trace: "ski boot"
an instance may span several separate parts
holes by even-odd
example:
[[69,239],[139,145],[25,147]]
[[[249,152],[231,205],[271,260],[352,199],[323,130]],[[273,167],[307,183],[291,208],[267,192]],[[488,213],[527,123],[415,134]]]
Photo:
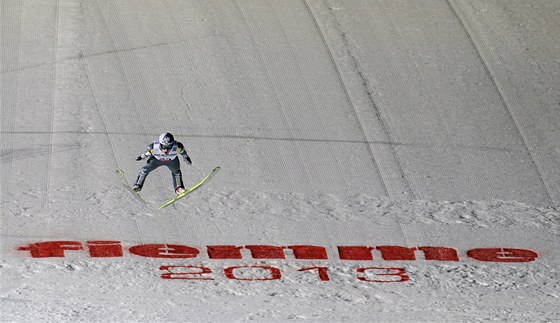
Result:
[[183,186],[178,186],[175,190],[176,194],[179,195],[187,191],[185,189]]
[[134,185],[133,185],[132,189],[137,192],[141,191],[142,189],[142,185],[136,184]]

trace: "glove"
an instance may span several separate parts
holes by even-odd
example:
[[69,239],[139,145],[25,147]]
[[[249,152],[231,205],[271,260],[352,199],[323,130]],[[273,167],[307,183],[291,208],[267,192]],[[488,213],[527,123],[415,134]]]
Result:
[[136,156],[136,161],[141,161],[143,158],[143,156],[141,155],[137,157]]
[[190,165],[192,165],[192,161],[189,156],[185,156],[187,157],[184,157],[184,160]]

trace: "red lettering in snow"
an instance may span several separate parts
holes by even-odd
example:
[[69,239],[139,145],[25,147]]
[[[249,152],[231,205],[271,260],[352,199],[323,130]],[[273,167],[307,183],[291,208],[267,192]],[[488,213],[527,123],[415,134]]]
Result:
[[[434,247],[430,246],[412,247],[386,245],[382,246],[337,246],[340,260],[373,261],[375,257],[373,253],[378,252],[383,260],[390,261],[416,261],[418,254],[422,254],[424,260],[441,261],[461,261],[457,249],[446,247]],[[329,256],[326,248],[322,246],[308,245],[277,246],[271,245],[248,245],[244,246],[230,245],[211,245],[206,247],[209,259],[244,259],[244,251],[251,254],[252,259],[287,259],[286,251],[290,250],[296,260],[328,260]],[[528,249],[510,248],[480,248],[467,251],[468,257],[481,261],[494,262],[528,262],[535,261],[539,256],[537,252]],[[144,257],[161,258],[197,258],[201,251],[197,248],[183,245],[167,244],[143,244],[130,247],[128,251],[133,254]],[[33,243],[17,249],[21,251],[29,251],[33,258],[66,257],[66,251],[83,251],[83,244],[79,241],[46,241]],[[116,257],[123,257],[125,253],[121,241],[91,240],[87,242],[87,248],[91,257],[97,258]]]
[[450,261],[460,261],[457,250],[445,247],[413,247],[391,246],[380,246],[376,247],[364,246],[338,246],[339,255],[341,260],[374,260],[373,250],[379,250],[383,259],[388,261],[399,260],[416,260],[416,251],[422,251],[424,255],[425,260]]
[[88,247],[91,257],[123,257],[123,250],[122,245],[120,241],[88,241],[87,243]]
[[[209,268],[201,266],[182,265],[180,266],[161,266],[160,270],[170,271],[167,273],[163,273],[161,277],[164,279],[191,280],[214,280],[214,278],[205,276],[209,274],[212,274],[212,270]],[[188,271],[178,272],[174,271],[175,268],[185,269]]]
[[251,251],[251,256],[255,259],[285,259],[285,249],[292,249],[295,259],[313,259],[317,260],[324,259],[328,259],[328,256],[326,248],[322,246],[300,245],[296,245],[285,247],[281,246],[261,245],[235,246],[236,245],[216,245],[212,246],[207,246],[207,249],[210,259],[243,259],[242,249],[247,249]]
[[257,259],[284,259],[286,258],[284,250],[284,247],[265,245],[249,245],[244,247],[250,250],[252,258]]
[[339,246],[338,248],[339,256],[341,260],[373,260],[374,258],[372,251],[376,248],[372,247],[364,246]]
[[243,257],[241,252],[242,246],[228,245],[217,245],[215,246],[207,246],[207,251],[210,259],[242,259]]
[[[364,274],[357,276],[358,280],[369,282],[387,283],[394,282],[403,282],[411,280],[404,268],[393,268],[371,267],[366,267],[364,268],[358,268],[356,272]],[[373,278],[378,275],[377,279]],[[368,277],[372,275],[374,277]],[[387,278],[392,277],[394,278]]]
[[[270,266],[236,266],[232,267],[229,267],[224,270],[226,277],[233,280],[257,281],[268,280],[277,280],[282,278],[282,275],[280,269]],[[236,272],[242,271],[242,277],[236,274]],[[268,271],[268,274],[263,274],[261,277],[261,271],[263,272]]]
[[526,249],[502,248],[481,248],[467,251],[468,256],[472,258],[480,261],[495,262],[530,262],[534,261],[538,258],[538,254],[536,252]]
[[129,251],[134,254],[145,257],[160,258],[195,258],[199,255],[199,250],[195,248],[187,246],[179,245],[157,244],[147,244],[130,247]]
[[317,270],[319,277],[321,281],[330,281],[329,270],[327,267],[318,266],[316,267],[311,267],[303,268],[299,270],[297,270],[301,272],[306,271]]
[[26,251],[30,251],[32,257],[35,258],[58,257],[65,257],[65,250],[83,250],[82,243],[78,241],[50,241],[46,242],[39,242],[31,244],[26,247],[21,247],[17,250]]

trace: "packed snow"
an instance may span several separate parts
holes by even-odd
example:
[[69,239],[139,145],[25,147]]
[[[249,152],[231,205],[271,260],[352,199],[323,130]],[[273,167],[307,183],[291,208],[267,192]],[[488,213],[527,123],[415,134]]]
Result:
[[[385,321],[389,322],[512,321],[560,321],[560,130],[560,3],[554,0],[524,1],[492,0],[370,0],[78,1],[32,1],[0,0],[0,321],[18,322],[289,321]],[[181,164],[186,187],[194,185],[218,165],[222,170],[200,189],[162,210],[157,208],[174,195],[170,172],[163,167],[150,174],[141,193],[145,204],[128,189],[143,163],[134,159],[163,132],[169,131],[186,146],[194,165]],[[116,169],[124,170],[128,184],[118,176]]]

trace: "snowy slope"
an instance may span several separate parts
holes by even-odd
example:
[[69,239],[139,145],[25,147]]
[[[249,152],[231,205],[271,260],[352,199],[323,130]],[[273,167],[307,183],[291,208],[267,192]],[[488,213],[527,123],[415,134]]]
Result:
[[[560,320],[559,268],[560,134],[559,3],[553,0],[532,2],[467,0],[431,1],[240,0],[208,1],[34,1],[0,0],[0,163],[0,312],[2,321],[352,321],[399,321]],[[133,159],[163,131],[170,131],[186,145],[194,165],[182,167],[186,184],[194,184],[218,164],[223,170],[204,187],[162,212],[156,207],[173,195],[169,173],[162,169],[151,174],[142,193],[149,203],[141,204],[122,184],[115,171],[122,168],[132,181],[141,165]]]

